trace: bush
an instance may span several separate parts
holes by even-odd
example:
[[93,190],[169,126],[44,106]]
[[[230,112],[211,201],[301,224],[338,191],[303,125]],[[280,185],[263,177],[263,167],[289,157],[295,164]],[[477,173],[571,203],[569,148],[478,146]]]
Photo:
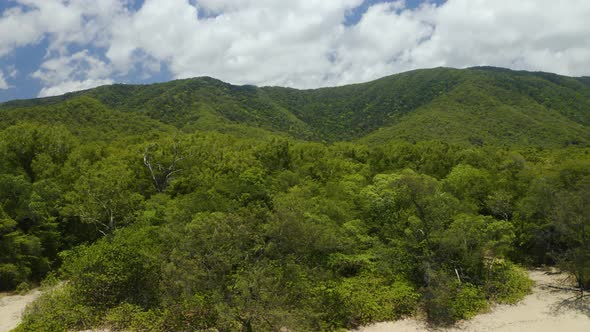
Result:
[[360,275],[362,276],[344,279],[333,291],[337,303],[334,307],[338,310],[340,310],[339,317],[347,327],[353,327],[379,321],[393,320],[409,314],[415,309],[419,299],[419,295],[410,284],[404,281],[399,281],[392,283],[388,283],[384,278],[365,275]]
[[196,294],[191,297],[177,302],[167,306],[162,315],[162,325],[165,331],[170,331],[205,330],[216,326],[218,315],[213,303],[204,297],[198,294]]
[[55,272],[52,272],[48,273],[44,280],[42,280],[40,285],[41,289],[45,290],[50,289],[58,285],[60,281],[59,280]]
[[141,308],[135,305],[127,303],[124,303],[120,305],[107,311],[104,321],[105,321],[105,325],[109,326],[113,330],[118,331],[128,329],[132,325],[133,321],[138,314],[142,311]]
[[495,302],[513,304],[522,299],[525,295],[530,294],[534,283],[521,268],[507,261],[500,261],[492,265],[490,273],[485,285],[485,291],[488,297]]
[[60,285],[55,275],[50,274],[42,284],[46,291],[24,314],[22,326],[16,331],[60,331],[89,329],[100,325],[105,321],[116,329],[128,328],[142,330],[159,330],[152,316],[143,313],[146,308],[155,307],[159,304],[159,270],[155,264],[153,256],[145,252],[156,247],[150,241],[149,228],[144,232],[132,230],[118,233],[113,236],[102,239],[90,246],[81,246],[71,251],[62,253],[63,263],[61,271],[68,281]]
[[27,293],[31,290],[31,285],[27,282],[21,282],[16,288],[16,292],[21,295],[23,295]]
[[34,302],[25,310],[22,322],[14,331],[17,332],[34,331],[41,332],[48,331],[46,332],[90,329],[99,322],[100,316],[93,308],[79,304],[79,300],[75,298],[73,290],[69,284],[47,291],[40,296],[38,300]]
[[488,304],[486,300],[485,295],[482,289],[468,283],[462,283],[457,289],[457,291],[453,300],[452,307],[454,316],[454,320],[469,319],[473,317],[482,311],[488,308]]
[[145,311],[137,312],[134,317],[129,328],[132,331],[165,331],[164,320],[164,316],[161,311],[152,309]]
[[64,265],[62,271],[84,304],[103,309],[113,308],[121,303],[126,302],[144,307],[157,303],[158,289],[158,276],[157,269],[146,256],[142,254],[138,248],[126,243],[121,243],[117,240],[110,242],[106,240],[102,240],[91,246],[82,246],[64,256]]
[[461,319],[467,319],[471,318],[488,307],[484,292],[481,288],[469,283],[461,283],[457,280],[445,275],[437,276],[434,283],[424,291],[424,305],[428,321],[434,325],[450,325]]
[[26,276],[20,271],[18,267],[12,264],[0,264],[0,291],[6,291],[15,289],[15,287],[21,283],[26,280]]
[[[127,303],[122,303],[119,306],[109,309],[102,320],[103,325],[114,331],[174,331],[179,329],[170,329],[168,325],[163,324],[168,318],[163,311],[153,309],[145,311],[139,306]],[[190,330],[192,326],[188,325],[188,329],[180,329],[181,331]]]

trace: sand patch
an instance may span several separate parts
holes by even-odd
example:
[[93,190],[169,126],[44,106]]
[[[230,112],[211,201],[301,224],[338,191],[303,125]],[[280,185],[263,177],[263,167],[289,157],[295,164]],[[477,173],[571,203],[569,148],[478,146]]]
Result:
[[39,296],[41,292],[37,290],[34,290],[24,295],[5,295],[0,297],[0,332],[6,332],[11,330],[17,326],[20,322],[22,314],[27,305],[35,300]]

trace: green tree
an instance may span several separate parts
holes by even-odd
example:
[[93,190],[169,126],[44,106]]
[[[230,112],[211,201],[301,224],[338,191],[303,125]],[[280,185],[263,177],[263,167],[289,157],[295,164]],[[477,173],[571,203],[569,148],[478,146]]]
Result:
[[490,176],[488,172],[484,170],[478,169],[468,165],[456,165],[446,177],[443,182],[444,189],[463,201],[474,205],[480,210],[485,204],[485,200],[489,193],[492,185]]
[[24,122],[10,127],[0,133],[0,150],[9,163],[17,172],[22,171],[32,183],[40,176],[45,177],[55,174],[59,166],[65,162],[70,152],[77,144],[76,140],[67,129],[62,126],[49,126],[42,124],[36,124]]
[[107,158],[87,168],[73,186],[73,191],[66,194],[67,204],[64,210],[65,215],[77,217],[83,222],[95,225],[98,231],[104,235],[111,233],[118,227],[130,223],[133,218],[133,213],[140,208],[144,197],[133,191],[135,179],[130,169],[119,161],[113,158]]
[[559,254],[560,266],[573,274],[581,290],[590,289],[590,217],[587,211],[590,204],[590,176],[586,176],[577,183],[574,190],[559,193],[556,198],[552,215],[558,230],[564,238],[564,242],[567,246],[563,253]]

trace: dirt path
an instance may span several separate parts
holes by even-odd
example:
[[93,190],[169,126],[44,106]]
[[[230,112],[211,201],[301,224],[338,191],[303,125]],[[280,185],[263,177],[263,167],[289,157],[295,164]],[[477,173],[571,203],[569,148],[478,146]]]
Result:
[[25,295],[0,295],[0,332],[6,332],[11,330],[17,326],[20,321],[22,313],[27,305],[36,299],[40,293],[38,290],[34,290]]
[[413,319],[407,319],[394,322],[384,322],[361,328],[359,332],[384,332],[388,331],[403,332],[432,331],[449,332],[485,332],[489,331],[526,332],[551,332],[556,331],[571,332],[582,331],[586,332],[590,331],[590,294],[587,294],[583,300],[579,300],[579,293],[555,288],[548,286],[557,285],[563,285],[565,276],[561,274],[550,273],[545,271],[529,271],[530,276],[536,283],[532,294],[527,296],[518,305],[499,305],[495,307],[488,313],[480,315],[469,321],[460,322],[456,327],[443,329],[428,329],[424,323]]

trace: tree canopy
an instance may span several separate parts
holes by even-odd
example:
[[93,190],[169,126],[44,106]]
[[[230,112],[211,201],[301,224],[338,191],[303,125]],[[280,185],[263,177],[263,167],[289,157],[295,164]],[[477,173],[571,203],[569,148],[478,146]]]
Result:
[[423,312],[431,323],[444,325],[472,317],[494,303],[516,303],[532,286],[521,266],[544,264],[557,265],[573,274],[582,290],[590,288],[590,227],[587,210],[590,196],[590,156],[587,106],[590,94],[576,79],[480,68],[462,71],[447,69],[411,72],[359,85],[306,91],[278,88],[236,87],[207,77],[147,86],[109,86],[49,99],[10,102],[0,107],[0,291],[10,291],[57,279],[66,280],[45,293],[26,313],[19,331],[83,330],[102,326],[117,330],[176,331],[180,330],[261,331],[332,331]]

